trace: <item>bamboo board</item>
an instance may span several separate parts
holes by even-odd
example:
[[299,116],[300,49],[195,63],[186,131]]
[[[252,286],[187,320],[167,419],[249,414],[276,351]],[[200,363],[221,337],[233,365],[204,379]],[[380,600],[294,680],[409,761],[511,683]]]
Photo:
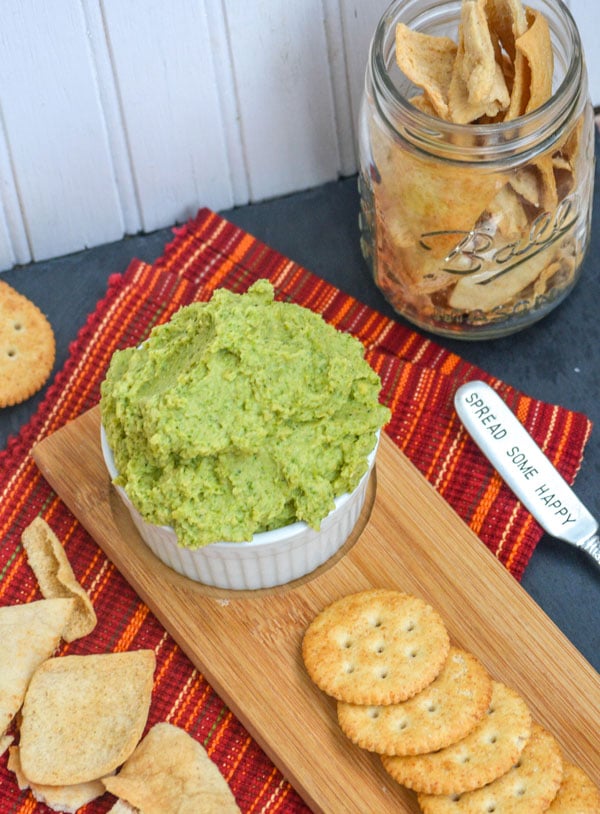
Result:
[[223,591],[191,582],[162,564],[142,542],[105,471],[99,443],[99,411],[96,407],[41,442],[32,454],[44,476],[193,662],[313,810],[328,814],[378,812],[419,812],[415,796],[395,783],[384,771],[377,757],[352,745],[337,727],[335,704],[310,682],[300,657],[303,632],[316,613],[338,596],[370,587],[392,587],[421,596],[440,610],[454,642],[477,656],[495,678],[521,691],[536,718],[556,736],[568,757],[582,767],[600,786],[600,676],[387,437],[382,438],[369,495],[358,529],[339,554],[311,575],[284,587],[252,592]]

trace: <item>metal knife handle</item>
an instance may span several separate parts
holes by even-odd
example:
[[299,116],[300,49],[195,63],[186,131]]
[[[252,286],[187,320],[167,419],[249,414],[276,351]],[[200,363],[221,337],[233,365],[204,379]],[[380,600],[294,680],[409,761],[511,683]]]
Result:
[[458,388],[455,395],[455,407],[466,429],[484,454],[516,495],[546,531],[553,536],[584,549],[600,564],[600,542],[597,537],[598,523],[577,497],[514,414],[494,390],[484,382],[472,381]]
[[597,564],[600,565],[600,538],[597,533],[589,539],[585,541],[581,544],[581,548],[590,556],[594,559]]

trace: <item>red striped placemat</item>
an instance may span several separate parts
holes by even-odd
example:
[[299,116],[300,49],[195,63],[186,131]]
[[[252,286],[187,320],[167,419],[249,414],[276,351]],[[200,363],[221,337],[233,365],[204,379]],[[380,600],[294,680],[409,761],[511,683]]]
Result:
[[[38,586],[27,564],[20,541],[22,530],[40,513],[63,542],[76,574],[91,596],[98,615],[99,625],[89,637],[61,647],[60,654],[102,652],[151,647],[157,654],[154,695],[148,725],[165,720],[185,728],[204,745],[225,776],[245,814],[307,812],[303,802],[185,656],[40,475],[29,453],[37,442],[98,402],[99,386],[114,350],[139,343],[156,324],[166,321],[182,305],[195,300],[207,300],[218,286],[244,292],[258,277],[270,278],[279,298],[294,301],[322,314],[327,321],[357,336],[365,346],[367,358],[382,378],[382,398],[393,410],[387,432],[420,471],[518,579],[523,572],[542,532],[463,432],[452,407],[455,388],[468,379],[482,378],[498,389],[569,483],[574,481],[592,425],[584,415],[529,398],[406,327],[373,311],[209,210],[202,210],[195,219],[179,230],[161,258],[153,266],[134,259],[125,273],[110,278],[107,294],[84,325],[71,348],[69,359],[50,387],[37,413],[0,456],[0,606],[39,599]],[[0,761],[0,813],[22,814],[49,810],[19,788],[6,766],[6,754]],[[81,810],[93,814],[107,811],[115,801],[108,794]]]

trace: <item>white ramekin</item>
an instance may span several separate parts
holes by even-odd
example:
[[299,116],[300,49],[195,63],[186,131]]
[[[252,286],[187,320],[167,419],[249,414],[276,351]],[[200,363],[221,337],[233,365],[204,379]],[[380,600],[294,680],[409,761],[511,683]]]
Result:
[[[368,459],[368,469],[353,492],[344,494],[335,500],[335,507],[323,521],[318,531],[301,521],[275,530],[256,534],[249,542],[216,542],[197,549],[189,549],[178,545],[176,534],[172,527],[155,525],[145,521],[130,500],[122,486],[115,486],[144,542],[162,562],[177,572],[195,581],[214,587],[233,590],[253,590],[281,585],[309,574],[335,554],[347,540],[358,520],[365,500],[369,478],[374,465],[379,439],[378,432],[376,444]],[[103,426],[101,429],[101,445],[104,460],[112,482],[118,474]]]

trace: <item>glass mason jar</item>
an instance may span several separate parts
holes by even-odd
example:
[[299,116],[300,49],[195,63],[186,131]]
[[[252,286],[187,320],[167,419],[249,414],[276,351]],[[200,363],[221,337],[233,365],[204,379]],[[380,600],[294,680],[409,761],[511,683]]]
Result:
[[508,121],[483,124],[454,124],[428,114],[408,101],[420,92],[400,71],[395,60],[395,30],[398,22],[424,34],[456,38],[461,15],[461,0],[395,0],[382,18],[372,40],[361,109],[359,134],[361,215],[361,248],[376,284],[396,311],[416,325],[435,334],[473,340],[503,336],[524,328],[554,309],[576,285],[589,241],[594,171],[594,121],[580,39],[575,22],[566,7],[557,0],[531,0],[527,5],[544,13],[549,26],[554,56],[554,72],[551,98],[535,110]]

